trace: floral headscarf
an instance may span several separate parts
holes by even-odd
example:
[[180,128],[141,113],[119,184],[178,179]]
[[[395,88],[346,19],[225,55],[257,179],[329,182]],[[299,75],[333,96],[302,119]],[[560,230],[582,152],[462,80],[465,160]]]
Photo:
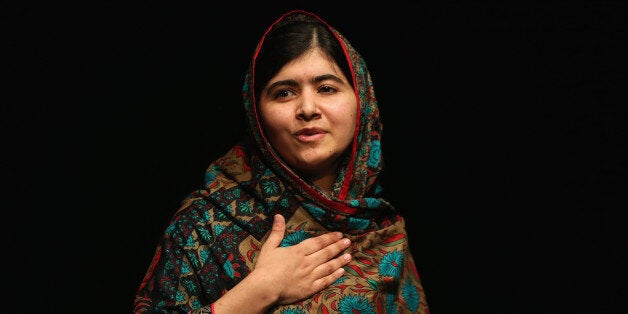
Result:
[[147,273],[137,292],[134,311],[138,313],[159,311],[204,313],[211,312],[210,305],[252,271],[258,253],[272,226],[272,218],[277,212],[286,218],[286,234],[281,245],[288,246],[330,231],[340,231],[353,242],[348,250],[353,260],[345,267],[345,274],[329,287],[298,303],[274,307],[271,311],[276,313],[327,312],[356,313],[429,313],[422,285],[409,249],[404,219],[391,204],[382,198],[382,189],[379,180],[383,165],[381,142],[382,124],[371,78],[364,60],[338,31],[312,13],[296,10],[285,14],[269,27],[265,35],[273,28],[304,20],[323,24],[331,30],[343,48],[353,76],[354,88],[359,107],[353,143],[340,170],[331,196],[301,179],[275,152],[263,134],[254,91],[254,72],[256,59],[266,35],[259,42],[245,79],[243,94],[249,134],[223,156],[208,166],[204,188],[194,191],[185,199],[166,230]]

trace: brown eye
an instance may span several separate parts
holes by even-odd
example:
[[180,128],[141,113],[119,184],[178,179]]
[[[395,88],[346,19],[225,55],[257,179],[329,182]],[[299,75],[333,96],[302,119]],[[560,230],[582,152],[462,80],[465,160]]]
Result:
[[332,87],[327,85],[319,88],[319,92],[323,93],[327,93],[328,94],[333,93],[337,91],[338,90]]
[[284,89],[285,90],[280,90],[276,92],[274,97],[277,99],[282,98],[286,98],[292,95],[294,95],[294,92],[290,90]]

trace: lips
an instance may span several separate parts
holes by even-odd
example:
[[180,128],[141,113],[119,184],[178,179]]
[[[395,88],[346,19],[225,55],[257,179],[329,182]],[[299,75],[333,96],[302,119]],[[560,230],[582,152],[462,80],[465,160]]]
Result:
[[298,136],[302,136],[303,135],[307,136],[325,133],[325,131],[319,128],[305,128],[296,132],[297,137]]
[[317,128],[305,128],[300,130],[295,133],[297,139],[303,142],[313,142],[318,140],[322,138],[327,132],[326,133],[323,129]]

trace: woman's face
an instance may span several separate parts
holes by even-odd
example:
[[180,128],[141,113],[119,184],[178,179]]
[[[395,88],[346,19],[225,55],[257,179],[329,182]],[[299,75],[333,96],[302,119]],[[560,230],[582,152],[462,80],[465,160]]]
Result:
[[283,66],[279,72],[271,79],[261,92],[259,108],[265,134],[271,145],[286,162],[300,173],[307,176],[320,176],[335,173],[339,158],[352,142],[356,126],[357,101],[353,88],[336,63],[319,49],[314,49]]

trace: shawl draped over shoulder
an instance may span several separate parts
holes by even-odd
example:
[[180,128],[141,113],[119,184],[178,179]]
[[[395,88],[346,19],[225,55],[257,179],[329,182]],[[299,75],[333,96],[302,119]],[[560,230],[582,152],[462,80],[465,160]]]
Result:
[[383,198],[380,179],[383,163],[381,144],[382,124],[371,78],[364,60],[338,31],[314,14],[296,9],[281,16],[268,30],[294,21],[307,20],[321,23],[331,30],[342,45],[353,76],[354,88],[359,107],[353,143],[339,172],[331,196],[298,177],[275,152],[262,132],[253,91],[253,71],[257,54],[264,41],[264,36],[258,44],[243,86],[243,96],[248,128],[247,135],[227,152],[208,166],[203,187],[187,195],[167,227],[135,297],[133,313],[209,313],[214,302],[251,272],[261,247],[270,231],[274,214],[282,214],[286,219],[286,234],[280,246],[289,246],[330,231],[340,231],[353,242],[347,250],[352,256],[351,262],[344,267],[344,275],[327,288],[295,304],[274,306],[270,313],[429,313],[422,285],[409,246],[404,220],[396,208]]

